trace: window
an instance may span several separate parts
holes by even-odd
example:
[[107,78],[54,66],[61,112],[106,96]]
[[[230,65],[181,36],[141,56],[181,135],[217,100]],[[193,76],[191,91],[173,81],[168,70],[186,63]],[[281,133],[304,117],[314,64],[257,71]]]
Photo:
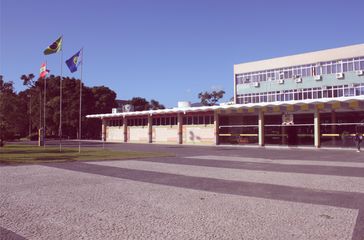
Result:
[[203,116],[199,116],[198,124],[204,124],[204,117]]

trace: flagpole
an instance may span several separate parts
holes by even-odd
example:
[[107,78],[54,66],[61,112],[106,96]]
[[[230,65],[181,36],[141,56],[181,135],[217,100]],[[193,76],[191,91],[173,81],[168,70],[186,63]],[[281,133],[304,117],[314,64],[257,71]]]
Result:
[[38,145],[41,146],[41,140],[40,142],[42,135],[41,137],[42,121],[42,98],[41,87],[39,87],[39,123],[38,127],[39,125],[38,133],[39,137],[38,135],[38,141],[39,141]]
[[61,153],[62,149],[62,88],[63,70],[63,40],[63,36],[62,34],[62,38],[61,55],[61,65],[60,88],[60,110],[59,127],[59,150]]
[[79,108],[79,153],[81,153],[81,142],[82,136],[81,138],[82,128],[82,85],[83,67],[83,63],[84,59],[83,58],[83,49],[82,47],[81,56],[81,70],[80,87],[80,94],[79,99],[80,103]]
[[[44,107],[43,114],[44,118],[43,137],[43,145],[45,149],[46,143],[46,80],[47,76],[45,76],[44,79]],[[46,63],[45,66],[47,66],[47,61],[44,63]]]

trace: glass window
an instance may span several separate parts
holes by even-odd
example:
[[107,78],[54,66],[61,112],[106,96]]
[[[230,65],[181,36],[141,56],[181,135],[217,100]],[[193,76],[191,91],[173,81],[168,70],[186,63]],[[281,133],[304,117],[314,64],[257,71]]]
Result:
[[347,72],[348,70],[348,64],[349,63],[345,62],[343,64],[343,72]]
[[198,116],[194,116],[193,119],[193,124],[198,124]]
[[342,72],[342,64],[340,63],[338,64],[337,65],[337,71],[338,73]]
[[332,73],[336,73],[337,71],[336,72],[337,68],[337,64],[334,62],[333,61],[332,68]]
[[169,124],[173,125],[177,125],[176,124],[175,118],[176,119],[175,117],[171,117],[171,123]]
[[327,65],[326,68],[326,74],[331,74],[332,72],[332,70],[331,65]]
[[360,61],[356,61],[355,63],[354,61],[354,70],[359,70],[360,69],[359,62]]
[[327,97],[331,98],[332,96],[332,87],[330,86],[331,87],[327,87]]
[[348,71],[353,71],[353,62],[349,62],[348,65]]

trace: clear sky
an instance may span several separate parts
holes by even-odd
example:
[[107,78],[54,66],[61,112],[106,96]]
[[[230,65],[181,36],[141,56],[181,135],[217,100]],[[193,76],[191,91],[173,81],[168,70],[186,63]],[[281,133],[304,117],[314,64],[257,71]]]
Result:
[[[105,85],[116,91],[118,99],[127,99],[138,96],[157,100],[169,107],[175,107],[178,100],[198,101],[197,94],[202,91],[220,89],[226,90],[226,100],[233,96],[233,65],[239,63],[355,44],[364,42],[363,18],[364,0],[297,1],[293,0],[286,1],[200,0],[63,0],[56,1],[37,0],[0,0],[0,73],[5,79],[14,81],[16,90],[23,90],[20,75],[31,73],[38,75],[41,62],[45,59],[42,51],[63,33],[64,39],[64,61],[84,46],[84,64],[83,79],[86,85],[91,86]],[[53,54],[46,57],[51,74],[60,75],[61,54]],[[79,78],[79,72],[71,74],[64,63],[63,68],[64,75]]]

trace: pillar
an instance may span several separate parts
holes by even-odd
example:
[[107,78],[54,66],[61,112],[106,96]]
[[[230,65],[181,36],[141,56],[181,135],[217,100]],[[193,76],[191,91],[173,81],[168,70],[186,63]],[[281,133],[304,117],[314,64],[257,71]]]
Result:
[[314,145],[316,148],[320,148],[321,143],[320,140],[321,136],[320,131],[320,113],[318,109],[315,109],[314,116]]
[[214,129],[215,141],[215,145],[219,145],[219,116],[218,111],[214,111]]
[[127,119],[124,115],[123,122],[123,128],[124,138],[124,142],[127,142],[127,137],[128,139],[127,132]]
[[152,120],[152,115],[148,115],[148,142],[151,143],[153,142],[152,135],[152,125],[153,127]]
[[258,124],[258,140],[259,146],[264,146],[265,144],[265,140],[264,123],[264,113],[262,109],[259,109]]
[[178,133],[178,144],[182,144],[183,142],[183,118],[182,113],[178,113],[177,117]]
[[287,136],[286,138],[287,132],[287,128],[286,126],[282,126],[281,129],[282,144],[282,145],[286,145],[287,143]]
[[108,122],[104,119],[102,119],[102,128],[101,139],[102,141],[106,141],[106,122]]

